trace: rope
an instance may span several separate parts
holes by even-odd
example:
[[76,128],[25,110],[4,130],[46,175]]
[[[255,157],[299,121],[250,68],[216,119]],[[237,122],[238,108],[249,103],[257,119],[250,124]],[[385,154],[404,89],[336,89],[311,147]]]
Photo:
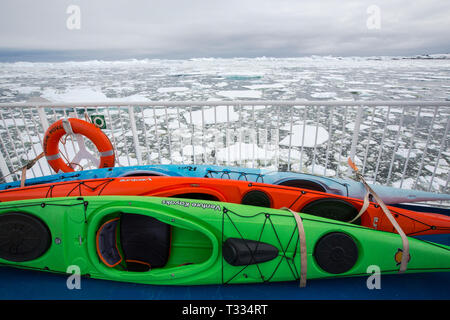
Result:
[[37,161],[41,159],[44,155],[44,152],[43,152],[40,154],[35,158],[31,160],[26,164],[22,167],[21,167],[10,173],[6,175],[0,177],[2,179],[14,174],[19,171],[23,172],[22,173],[21,178],[21,185],[19,186],[23,187],[25,183],[26,177],[26,171],[30,169],[31,167],[35,165]]
[[405,272],[410,258],[409,251],[409,243],[408,239],[406,235],[400,226],[392,215],[387,207],[382,200],[373,190],[367,183],[358,169],[351,159],[349,157],[348,162],[349,166],[355,171],[357,179],[361,181],[368,191],[364,199],[364,204],[357,217],[358,217],[367,209],[369,201],[369,195],[371,194],[376,202],[379,204],[382,210],[390,221],[402,239],[402,243],[403,247],[402,252],[402,257],[400,266],[399,273]]
[[0,177],[0,179],[4,179],[14,174],[23,168],[20,168],[16,170],[12,172],[11,172],[8,174]]
[[[61,154],[68,164],[72,166],[73,165],[77,166],[83,170],[83,166],[78,163],[70,162],[68,154],[66,147],[67,139],[69,135],[73,138],[75,134],[72,129],[71,125],[68,118],[62,119],[62,124],[66,134],[61,142],[63,144],[66,155],[61,151]],[[21,182],[20,187],[24,187],[26,178],[26,171],[32,168],[45,154],[44,151],[35,158],[29,161],[25,166],[21,167],[14,171],[6,175],[0,177],[0,179],[3,179],[20,171],[21,171]],[[84,115],[87,122],[93,123],[89,118],[86,112]]]
[[62,119],[62,122],[63,128],[66,133],[66,134],[73,135],[74,135],[74,133],[72,129],[71,125],[68,119],[67,118],[63,118],[65,119]]
[[[21,182],[20,187],[24,187],[26,178],[26,171],[32,168],[45,154],[44,151],[40,154],[35,158],[28,162],[25,166],[21,167],[7,175],[0,178],[5,178],[19,171],[21,171]],[[67,140],[68,135],[74,135],[72,128],[68,119],[63,119],[62,122],[63,127],[66,132],[66,136],[65,137],[64,142],[61,142],[64,146],[65,149],[66,138]],[[61,153],[70,165],[70,160],[69,160],[65,157],[64,153]],[[72,163],[79,166],[82,168],[82,166],[76,163]]]
[[67,139],[70,135],[72,140],[73,141],[75,137],[75,134],[68,119],[64,118],[63,120],[62,118],[62,124],[66,134],[61,142],[61,143],[64,147],[65,155],[62,151],[61,154],[69,166],[73,167],[74,165],[79,167],[82,171],[84,168],[79,163],[71,162],[69,158],[69,154],[66,147]]
[[40,154],[35,158],[30,161],[22,168],[21,183],[21,187],[24,187],[26,178],[26,171],[36,164],[37,161],[41,159],[44,155],[44,152],[43,152]]
[[292,213],[296,221],[299,235],[300,249],[300,258],[301,262],[300,269],[300,282],[299,287],[304,287],[306,286],[307,274],[307,255],[306,240],[304,228],[302,220],[299,214],[296,212],[287,207],[283,207],[282,210],[286,210]]
[[90,118],[91,117],[89,117],[87,112],[84,112],[85,121],[91,123],[93,123],[94,125],[96,124],[92,122]]

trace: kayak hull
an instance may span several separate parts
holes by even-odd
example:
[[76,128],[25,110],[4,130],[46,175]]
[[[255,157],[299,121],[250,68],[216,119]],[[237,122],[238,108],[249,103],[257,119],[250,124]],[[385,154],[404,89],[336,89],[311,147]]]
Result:
[[[346,222],[351,220],[356,216],[363,206],[362,200],[311,190],[292,187],[225,179],[212,179],[180,177],[130,177],[70,181],[37,185],[0,191],[0,202],[30,199],[75,196],[88,196],[113,195],[171,197],[210,200],[274,208],[289,208],[297,212],[303,212]],[[390,206],[389,209],[407,235],[420,235],[450,233],[450,216],[433,213],[424,213]],[[396,232],[393,226],[380,207],[375,203],[371,203],[365,212],[355,223],[367,227],[383,231]]]
[[[54,182],[116,177],[146,176],[199,177],[239,180],[289,186],[299,186],[337,195],[347,196],[352,198],[363,199],[366,191],[362,183],[355,181],[336,178],[332,178],[302,173],[273,171],[251,168],[230,167],[209,165],[151,165],[107,168],[98,169],[51,175],[37,178],[26,179],[25,186]],[[408,190],[378,185],[370,185],[373,189],[383,200],[386,204],[407,203],[425,201],[450,201],[450,195],[416,190]],[[21,182],[17,181],[0,185],[0,190],[4,190],[19,187]]]
[[[0,257],[0,264],[16,267],[63,273],[75,266],[80,270],[81,275],[106,280],[162,285],[235,284],[244,283],[258,283],[299,280],[300,260],[300,244],[296,220],[289,211],[210,201],[169,198],[119,196],[88,197],[26,200],[0,204],[0,228],[4,228],[4,216],[18,212],[39,219],[48,228],[51,240],[47,250],[40,256],[27,261],[11,261]],[[306,237],[307,279],[320,279],[369,275],[372,266],[377,266],[381,273],[394,274],[398,272],[399,255],[402,242],[399,235],[370,229],[332,220],[301,214]],[[172,231],[170,256],[165,266],[142,272],[132,272],[109,267],[101,261],[95,239],[104,220],[126,214],[137,215],[152,218],[170,226]],[[423,272],[447,272],[450,267],[450,254],[449,247],[415,239],[409,238],[411,258],[406,273]],[[269,260],[243,265],[233,265],[226,251],[226,242],[232,239],[241,239],[272,245],[279,253]],[[339,246],[332,246],[332,250],[324,249],[334,242],[325,240],[335,235],[345,239],[342,245],[344,252],[340,252]],[[352,257],[350,263],[346,262],[347,254]]]
[[[82,196],[116,195],[170,197],[210,200],[259,206],[279,209],[285,207],[298,212],[302,212],[346,222],[352,220],[363,206],[363,200],[328,194],[323,192],[299,188],[244,181],[180,177],[137,177],[130,177],[83,180],[52,183],[11,189],[0,191],[0,202],[42,198]],[[433,213],[425,213],[389,206],[390,210],[406,234],[411,235],[441,234],[450,232],[450,216]],[[376,203],[371,203],[363,215],[355,223],[366,227],[389,232],[396,232],[390,221]]]

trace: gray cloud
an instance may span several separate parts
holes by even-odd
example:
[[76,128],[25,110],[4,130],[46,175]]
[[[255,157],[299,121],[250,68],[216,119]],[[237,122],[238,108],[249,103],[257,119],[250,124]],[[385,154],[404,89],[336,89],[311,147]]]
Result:
[[[339,1],[331,0],[313,1],[283,0],[186,0],[118,1],[95,0],[46,0],[34,1],[17,0],[0,3],[0,52],[51,52],[63,54],[110,58],[139,57],[180,58],[216,56],[221,57],[246,56],[278,56],[282,57],[308,55],[411,55],[425,53],[450,53],[450,2],[437,0],[395,1]],[[67,7],[72,4],[81,7],[81,30],[70,30],[66,29]],[[369,30],[366,25],[368,5],[376,4],[381,9],[381,30]]]

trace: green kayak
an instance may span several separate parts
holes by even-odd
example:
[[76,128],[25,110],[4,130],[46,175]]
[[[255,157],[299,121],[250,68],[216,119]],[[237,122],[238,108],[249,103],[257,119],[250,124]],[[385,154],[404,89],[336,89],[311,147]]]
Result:
[[[355,225],[304,214],[298,215],[290,211],[209,201],[168,198],[121,196],[98,196],[96,197],[44,199],[9,202],[0,204],[0,264],[9,266],[53,272],[66,273],[69,267],[78,266],[82,276],[108,280],[161,285],[186,285],[254,283],[311,279],[356,276],[368,276],[368,267],[377,266],[382,273],[398,273],[402,252],[402,240],[398,234],[383,232]],[[406,272],[439,272],[448,271],[450,267],[450,247],[408,237],[410,258]]]

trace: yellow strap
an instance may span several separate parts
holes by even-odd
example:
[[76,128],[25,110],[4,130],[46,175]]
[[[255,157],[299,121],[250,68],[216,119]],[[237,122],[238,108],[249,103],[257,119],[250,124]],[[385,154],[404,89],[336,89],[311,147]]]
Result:
[[290,211],[293,215],[296,221],[299,235],[300,249],[300,282],[299,287],[304,287],[306,286],[307,274],[307,255],[306,240],[304,228],[302,220],[299,214],[289,208],[283,206],[282,210],[286,210]]

